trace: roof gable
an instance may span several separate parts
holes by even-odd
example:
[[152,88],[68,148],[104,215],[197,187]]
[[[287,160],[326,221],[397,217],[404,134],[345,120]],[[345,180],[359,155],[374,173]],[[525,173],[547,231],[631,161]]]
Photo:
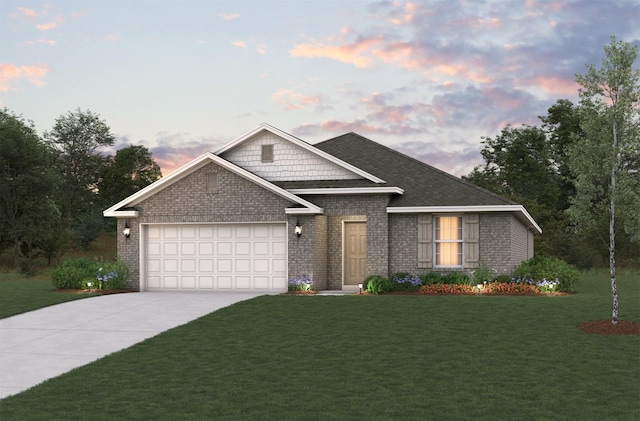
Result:
[[322,213],[323,209],[291,193],[224,159],[209,152],[207,152],[167,176],[160,179],[134,194],[128,197],[107,209],[102,213],[106,217],[137,217],[137,211],[131,209],[132,207],[178,181],[197,170],[212,162],[244,178],[249,180],[274,193],[295,203],[297,207],[287,208],[284,212],[301,214],[305,213],[318,214]]
[[[367,180],[374,183],[381,183],[385,181],[369,173],[320,150],[309,144],[295,137],[266,124],[261,125],[215,152],[215,154],[271,182],[329,180]],[[263,162],[261,155],[263,147],[271,145],[273,149],[273,159],[267,162]]]

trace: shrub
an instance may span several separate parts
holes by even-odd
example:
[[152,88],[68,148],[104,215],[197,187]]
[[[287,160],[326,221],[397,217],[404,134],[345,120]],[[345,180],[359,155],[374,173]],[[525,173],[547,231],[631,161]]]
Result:
[[481,284],[485,282],[490,282],[492,279],[493,272],[486,263],[480,262],[479,267],[472,272],[473,277],[473,281],[477,284]]
[[304,274],[297,277],[289,279],[288,284],[288,291],[313,291],[313,280],[307,275]]
[[370,293],[379,294],[384,294],[389,292],[393,289],[393,285],[391,281],[387,278],[379,276],[370,276],[367,280],[366,287],[366,291]]
[[121,289],[126,288],[130,271],[127,266],[121,261],[109,262],[104,262],[94,261],[84,258],[68,260],[52,270],[51,274],[54,289]]
[[558,281],[555,291],[565,292],[570,292],[574,291],[575,284],[579,277],[579,271],[573,266],[559,259],[545,256],[536,256],[521,263],[514,271],[514,276],[524,279],[531,279],[537,283],[541,283],[545,281],[551,282]]
[[451,272],[446,275],[442,277],[442,282],[446,284],[463,285],[471,285],[472,281],[469,275],[461,272]]
[[82,289],[86,287],[86,282],[90,282],[94,280],[99,266],[97,262],[84,258],[78,258],[80,259],[67,260],[52,270],[51,275],[54,289]]
[[510,275],[503,274],[496,277],[495,281],[499,283],[507,283],[511,282],[512,278]]
[[124,263],[119,260],[112,262],[106,262],[101,264],[97,271],[97,273],[94,278],[97,282],[99,289],[122,289],[128,287],[129,269]]
[[438,272],[426,272],[428,273],[421,274],[419,277],[420,280],[422,285],[428,285],[442,283],[442,275]]
[[420,278],[412,276],[411,274],[405,272],[401,272],[393,275],[392,280],[393,290],[398,291],[417,291],[421,285],[421,281]]

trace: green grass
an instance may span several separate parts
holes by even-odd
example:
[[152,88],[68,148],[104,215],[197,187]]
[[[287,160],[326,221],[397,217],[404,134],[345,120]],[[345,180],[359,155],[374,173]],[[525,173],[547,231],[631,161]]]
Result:
[[[47,265],[47,260],[41,257],[34,260],[33,265],[37,272],[35,276],[25,276],[13,267],[11,250],[6,250],[4,254],[0,254],[0,318],[3,318],[48,306],[68,301],[89,297],[96,294],[58,292],[53,290],[50,272],[57,264]],[[113,261],[116,255],[116,238],[115,233],[109,232],[101,235],[96,241],[91,244],[90,250],[69,250],[61,260],[83,257]]]
[[[574,295],[558,297],[460,296],[264,296],[228,307],[51,380],[22,393],[0,401],[0,419],[40,420],[89,419],[93,420],[134,419],[173,420],[178,419],[353,420],[567,419],[640,420],[640,336],[603,336],[581,333],[575,326],[581,322],[610,317],[611,299],[608,278],[600,272],[587,274]],[[640,277],[636,271],[619,276],[620,319],[640,321]]]
[[97,294],[64,292],[58,292],[53,289],[51,280],[41,280],[21,279],[7,280],[8,276],[5,274],[0,282],[0,318],[3,318],[48,306],[64,302],[89,297]]

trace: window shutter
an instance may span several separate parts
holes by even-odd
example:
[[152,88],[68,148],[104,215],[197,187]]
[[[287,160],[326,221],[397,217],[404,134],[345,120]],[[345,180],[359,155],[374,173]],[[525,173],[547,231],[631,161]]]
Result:
[[418,216],[418,268],[423,268],[427,269],[432,268],[433,264],[432,260],[433,258],[433,237],[432,214],[423,214]]
[[479,214],[464,214],[464,250],[465,268],[479,268]]

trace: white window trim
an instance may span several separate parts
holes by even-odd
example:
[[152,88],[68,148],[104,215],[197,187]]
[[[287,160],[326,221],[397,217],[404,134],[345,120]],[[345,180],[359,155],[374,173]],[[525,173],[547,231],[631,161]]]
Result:
[[[465,259],[464,250],[464,240],[465,236],[464,227],[464,214],[434,214],[433,217],[433,248],[433,268],[455,268],[457,269],[464,268]],[[437,240],[437,235],[436,235],[438,223],[437,220],[442,217],[456,217],[460,219],[461,229],[461,240],[445,240],[447,241]],[[461,265],[438,265],[437,250],[438,249],[437,245],[440,243],[455,243],[453,242],[461,244]]]

